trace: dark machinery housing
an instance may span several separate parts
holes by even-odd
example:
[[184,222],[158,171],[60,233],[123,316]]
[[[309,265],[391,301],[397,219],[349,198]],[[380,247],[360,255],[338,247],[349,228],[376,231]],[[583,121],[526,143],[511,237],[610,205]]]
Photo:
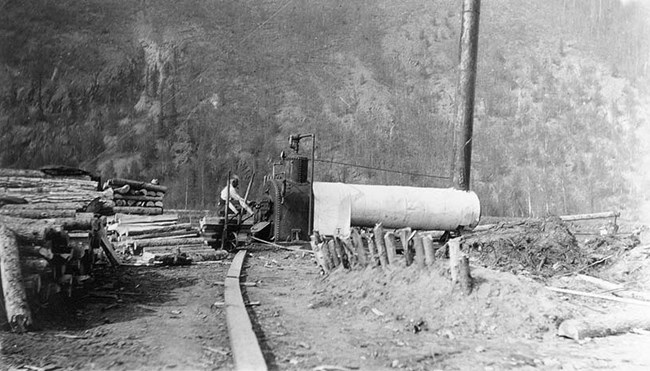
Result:
[[243,220],[239,216],[217,217],[207,217],[202,220],[201,229],[204,235],[213,247],[230,249],[251,241],[251,236],[263,240],[278,243],[296,241],[307,241],[309,238],[313,215],[312,202],[312,183],[309,178],[313,178],[313,170],[310,177],[309,168],[309,158],[299,154],[299,146],[300,140],[308,137],[312,138],[312,160],[314,134],[294,135],[289,137],[291,151],[289,155],[282,153],[280,163],[274,164],[272,174],[265,176],[262,186],[260,200],[252,202],[255,209],[253,216]]

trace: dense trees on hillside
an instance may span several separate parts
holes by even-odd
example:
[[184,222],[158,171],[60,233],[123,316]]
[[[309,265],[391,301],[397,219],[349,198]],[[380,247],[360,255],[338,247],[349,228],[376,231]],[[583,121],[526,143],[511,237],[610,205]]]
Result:
[[[6,2],[0,14],[0,166],[31,167],[56,163],[95,169],[105,177],[158,178],[170,187],[168,206],[211,208],[227,171],[235,171],[245,179],[269,172],[289,134],[312,132],[318,135],[316,174],[317,180],[447,187],[450,166],[460,5],[457,0],[356,1],[145,1],[135,3],[116,1]],[[647,127],[648,25],[643,19],[644,9],[638,2],[624,6],[613,0],[558,0],[521,5],[515,0],[484,2],[482,12],[473,173],[473,185],[487,214],[532,216],[594,211],[632,206],[640,197],[635,169],[639,162],[639,128]],[[392,169],[403,173],[375,171],[369,168]],[[341,166],[345,162],[365,167]]]

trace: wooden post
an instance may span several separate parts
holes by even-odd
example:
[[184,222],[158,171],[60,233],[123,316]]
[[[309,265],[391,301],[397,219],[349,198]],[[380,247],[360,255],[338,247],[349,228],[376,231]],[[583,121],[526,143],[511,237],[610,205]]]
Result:
[[423,236],[423,243],[424,247],[425,261],[426,265],[431,266],[434,264],[435,258],[435,251],[432,238],[430,235],[427,235]]
[[3,225],[0,225],[0,271],[5,308],[8,321],[12,331],[21,333],[27,331],[33,324],[31,311],[28,304],[20,264],[20,260],[17,242],[13,233]]
[[469,267],[469,260],[467,256],[461,252],[460,246],[461,238],[450,239],[448,242],[449,252],[449,259],[451,276],[453,284],[460,287],[462,292],[468,296],[471,292],[473,287],[473,283]]
[[349,269],[350,267],[350,259],[347,254],[343,246],[341,241],[338,237],[334,237],[333,242],[334,246],[344,268]]
[[388,263],[393,265],[397,264],[396,251],[396,241],[395,236],[393,232],[388,232],[384,234],[384,239]]
[[463,0],[462,20],[460,42],[459,80],[458,78],[456,117],[454,139],[454,161],[453,182],[456,189],[468,191],[470,187],[470,174],[472,147],[474,103],[475,97],[475,84],[476,78],[479,29],[480,0]]
[[406,261],[406,266],[410,266],[413,261],[413,252],[409,246],[409,237],[411,233],[411,228],[403,228],[397,231],[399,235],[403,249],[403,253]]
[[417,233],[414,238],[415,261],[418,268],[420,269],[424,269],[425,267],[425,258],[423,241],[423,237],[418,233]]
[[321,267],[326,274],[330,272],[330,267],[324,255],[322,247],[324,245],[321,243],[319,243],[318,238],[314,233],[310,237],[310,243],[315,257],[317,262]]
[[351,236],[356,252],[358,258],[359,264],[365,267],[368,263],[364,246],[363,240],[356,228],[351,228]]
[[351,242],[350,238],[342,238],[337,236],[336,238],[338,239],[342,246],[348,258],[349,263],[351,268],[358,265],[358,259],[355,253],[355,250],[352,245]]
[[378,264],[378,252],[372,236],[368,235],[365,235],[368,244],[369,256],[369,264],[373,267],[377,266]]
[[334,240],[330,238],[326,243],[330,256],[331,256],[334,268],[338,267],[341,263],[335,244]]
[[385,270],[388,266],[388,262],[386,250],[386,247],[384,243],[384,231],[381,223],[374,226],[374,238],[377,248],[380,264]]

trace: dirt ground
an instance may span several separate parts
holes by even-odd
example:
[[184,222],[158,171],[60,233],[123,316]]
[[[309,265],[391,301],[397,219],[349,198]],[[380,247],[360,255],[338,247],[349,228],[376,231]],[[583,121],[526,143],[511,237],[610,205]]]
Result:
[[[377,268],[338,270],[326,275],[321,274],[310,253],[298,253],[255,245],[250,247],[244,269],[244,280],[257,285],[243,287],[245,300],[260,303],[249,310],[270,370],[386,370],[393,369],[416,370],[646,370],[650,368],[650,333],[640,330],[622,335],[576,341],[555,336],[556,327],[564,319],[626,311],[632,306],[608,301],[564,295],[546,290],[545,285],[586,289],[567,274],[543,280],[524,273],[516,274],[484,268],[473,261],[472,270],[476,285],[471,295],[463,296],[451,286],[443,262],[422,272],[415,267],[397,266],[387,272]],[[126,267],[116,271],[107,267],[97,272],[93,287],[71,301],[40,309],[37,314],[40,330],[23,335],[2,332],[2,356],[0,370],[233,370],[224,311],[219,302],[223,301],[223,283],[229,261],[178,267]],[[645,244],[634,248],[597,273],[603,278],[624,282],[635,282],[638,288],[647,288],[649,258]]]

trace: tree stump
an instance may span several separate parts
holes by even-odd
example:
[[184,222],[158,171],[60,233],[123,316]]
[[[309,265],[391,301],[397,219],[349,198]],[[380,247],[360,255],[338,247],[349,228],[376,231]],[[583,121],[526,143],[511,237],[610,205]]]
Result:
[[422,239],[423,241],[425,260],[426,265],[430,266],[434,264],[435,258],[435,251],[432,237],[428,235],[424,235]]
[[393,265],[397,264],[396,247],[396,241],[395,236],[393,232],[388,232],[384,234],[384,240],[386,251],[386,255],[389,265]]
[[448,242],[450,271],[453,284],[461,289],[461,290],[465,295],[469,295],[471,293],[473,286],[473,281],[470,273],[469,262],[469,258],[461,251],[460,247],[461,237],[457,238],[451,239]]
[[415,253],[414,259],[418,268],[423,270],[425,267],[425,258],[423,240],[423,238],[418,232],[413,239],[414,243],[414,247]]

